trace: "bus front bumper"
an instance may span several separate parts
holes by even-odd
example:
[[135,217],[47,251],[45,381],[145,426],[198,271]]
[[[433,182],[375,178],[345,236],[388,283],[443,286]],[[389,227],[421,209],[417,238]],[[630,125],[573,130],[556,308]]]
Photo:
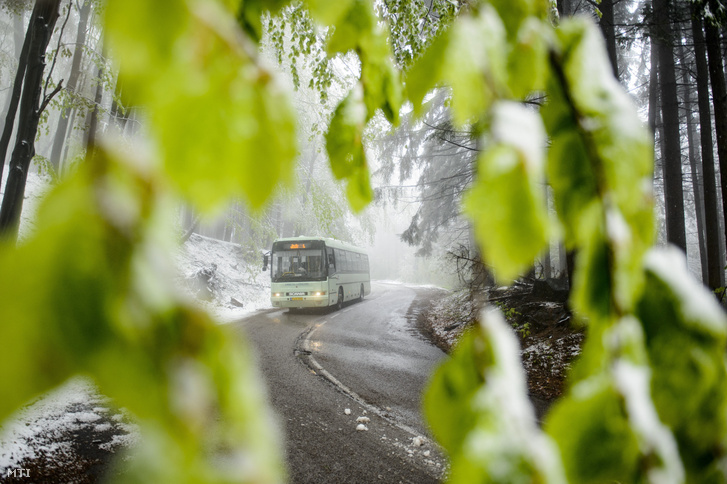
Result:
[[329,295],[322,295],[320,296],[309,296],[291,297],[287,296],[277,297],[271,297],[271,302],[274,307],[291,308],[314,307],[324,307],[329,305]]

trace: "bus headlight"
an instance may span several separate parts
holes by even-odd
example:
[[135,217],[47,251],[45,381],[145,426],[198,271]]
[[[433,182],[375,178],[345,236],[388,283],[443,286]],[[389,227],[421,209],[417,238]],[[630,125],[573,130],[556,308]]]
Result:
[[274,293],[273,296],[276,297],[281,297],[282,295],[282,293]]
[[326,294],[326,292],[324,291],[319,291],[312,294],[315,296],[325,296]]

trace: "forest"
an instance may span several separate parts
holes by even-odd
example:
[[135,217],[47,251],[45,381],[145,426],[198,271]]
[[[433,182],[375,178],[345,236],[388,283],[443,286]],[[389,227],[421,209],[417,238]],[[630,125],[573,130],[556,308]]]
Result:
[[[461,287],[475,295],[525,278],[568,298],[574,322],[588,333],[583,352],[569,374],[567,390],[539,427],[532,420],[515,343],[501,312],[488,306],[448,360],[433,376],[424,407],[432,432],[451,458],[449,482],[727,482],[727,318],[724,311],[727,226],[727,44],[724,39],[727,11],[721,0],[340,0],[172,0],[5,0],[0,7],[1,198],[0,216],[0,340],[9,348],[0,358],[0,422],[28,400],[77,374],[91,375],[101,391],[142,419],[149,455],[164,456],[164,466],[140,457],[130,478],[153,482],[280,482],[285,479],[279,446],[267,425],[268,410],[246,346],[177,294],[170,280],[173,249],[195,233],[241,244],[252,264],[279,237],[314,235],[370,246],[383,231],[412,248],[398,255],[400,273],[386,273],[393,264],[382,255],[371,275]],[[30,178],[45,180],[49,191],[32,215],[23,210]],[[211,447],[255,465],[223,465],[206,451]]]

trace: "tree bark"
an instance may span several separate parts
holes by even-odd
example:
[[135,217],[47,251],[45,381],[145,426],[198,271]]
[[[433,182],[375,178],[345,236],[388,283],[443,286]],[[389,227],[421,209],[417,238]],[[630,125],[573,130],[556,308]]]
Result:
[[[16,13],[12,13],[13,25],[14,49],[14,58],[19,64],[20,62],[25,35],[24,20],[24,15],[23,11]],[[2,113],[2,119],[6,118],[12,99],[12,95],[7,97]]]
[[658,48],[654,40],[653,33],[650,38],[650,59],[651,67],[649,81],[648,121],[648,125],[651,131],[653,144],[656,140],[656,123],[658,104]]
[[669,13],[671,9],[669,0],[654,0],[655,32],[654,38],[659,58],[659,77],[661,89],[661,104],[664,144],[665,149],[662,154],[664,179],[667,241],[686,251],[686,235],[684,217],[684,209],[681,153],[677,90],[673,49],[673,36]]
[[10,98],[5,117],[5,122],[2,134],[0,137],[0,181],[2,178],[7,152],[13,131],[17,111],[21,96],[22,90],[28,59],[28,52],[30,41],[30,34],[40,5],[37,2],[30,18],[28,28],[18,60],[18,67],[14,81],[13,88]]
[[708,278],[705,283],[712,289],[724,286],[724,271],[722,270],[719,243],[720,235],[716,177],[714,160],[709,86],[708,71],[705,42],[701,17],[696,6],[692,6],[692,27],[694,42],[697,79],[697,91],[700,122],[700,134],[702,175],[704,199]]
[[54,27],[59,15],[60,0],[37,0],[26,36],[28,44],[27,57],[27,64],[20,105],[17,136],[11,159],[10,168],[0,213],[0,234],[6,237],[16,239],[18,231],[28,170],[35,151],[35,138],[41,113],[41,95],[43,76],[45,65],[45,52],[53,32]]
[[102,78],[103,72],[102,67],[99,67],[97,73],[97,82],[94,100],[94,107],[90,114],[87,130],[86,146],[90,149],[94,148],[98,126],[98,116],[99,108],[101,105],[103,94]]
[[[552,277],[552,264],[550,251],[551,247],[551,242],[552,241],[548,240],[547,246],[543,252],[542,257],[543,273],[543,277],[546,281]],[[547,207],[549,211],[549,189],[546,183],[544,186],[544,198],[546,209]]]
[[[722,55],[720,43],[721,39],[719,28],[708,21],[705,21],[705,36],[707,51],[709,76],[711,81],[718,157],[721,175],[721,185],[723,214],[727,215],[727,177],[727,94],[725,86],[725,77],[723,69]],[[709,6],[713,9],[717,8],[716,2],[709,0]],[[725,236],[727,239],[727,224],[725,224]]]
[[619,78],[617,54],[614,18],[614,9],[613,0],[602,0],[598,7],[601,13],[601,18],[599,24],[600,28],[605,40],[608,54],[614,76],[618,79]]
[[698,244],[701,272],[701,281],[707,285],[708,279],[708,260],[707,256],[704,217],[704,208],[702,190],[701,171],[698,167],[701,163],[696,138],[696,127],[692,117],[694,104],[692,84],[687,69],[691,66],[687,65],[684,47],[679,45],[679,55],[683,68],[681,69],[682,99],[685,110],[688,151],[697,228]]
[[[79,21],[76,39],[76,48],[73,55],[71,69],[66,88],[72,94],[76,94],[78,90],[78,82],[81,69],[81,65],[86,38],[86,31],[91,9],[91,1],[86,1],[81,8],[79,14]],[[61,158],[63,151],[63,146],[67,136],[68,127],[72,109],[69,107],[65,107],[60,114],[56,132],[54,138],[50,158],[51,163],[56,173],[60,175]]]

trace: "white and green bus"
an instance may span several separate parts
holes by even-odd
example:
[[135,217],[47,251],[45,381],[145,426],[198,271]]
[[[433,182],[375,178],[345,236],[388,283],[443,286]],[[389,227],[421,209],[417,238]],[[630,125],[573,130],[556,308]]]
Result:
[[265,254],[263,270],[267,270],[269,259],[271,274],[271,302],[274,307],[296,308],[325,307],[335,305],[340,309],[344,302],[357,299],[362,299],[371,292],[368,255],[363,250],[336,240],[328,238],[300,236],[302,237],[284,238],[274,242],[269,257]]

